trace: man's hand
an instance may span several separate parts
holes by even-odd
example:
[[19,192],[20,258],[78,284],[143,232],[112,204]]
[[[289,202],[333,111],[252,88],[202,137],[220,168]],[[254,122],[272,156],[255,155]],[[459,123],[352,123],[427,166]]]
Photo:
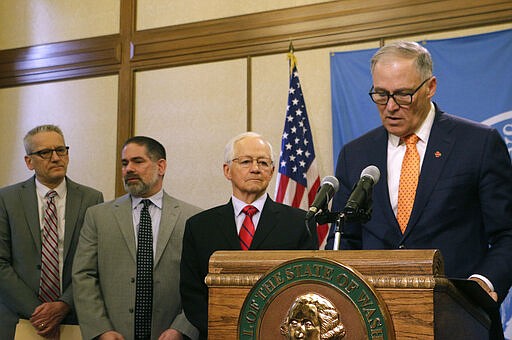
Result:
[[115,331],[107,331],[99,336],[98,339],[99,340],[124,340],[125,338],[119,333]]
[[498,300],[498,296],[496,292],[492,291],[488,285],[482,280],[476,277],[471,277],[470,280],[472,280],[478,283],[489,295],[493,300],[497,302]]
[[168,329],[162,333],[158,339],[159,340],[183,340],[183,338],[182,334],[178,331],[174,329]]
[[47,338],[54,338],[58,336],[59,332],[59,327],[62,320],[63,320],[70,310],[70,308],[65,302],[59,301],[55,301],[41,304],[35,309],[31,316],[30,321],[33,326],[36,330],[38,335]]

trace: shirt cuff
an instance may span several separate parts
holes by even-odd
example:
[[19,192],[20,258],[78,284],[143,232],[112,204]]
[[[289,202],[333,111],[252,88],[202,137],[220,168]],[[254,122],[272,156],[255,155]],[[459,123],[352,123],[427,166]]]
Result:
[[486,283],[486,284],[490,289],[491,292],[494,292],[494,287],[490,280],[488,280],[485,276],[478,274],[474,274],[469,277],[470,278],[477,278],[481,280]]

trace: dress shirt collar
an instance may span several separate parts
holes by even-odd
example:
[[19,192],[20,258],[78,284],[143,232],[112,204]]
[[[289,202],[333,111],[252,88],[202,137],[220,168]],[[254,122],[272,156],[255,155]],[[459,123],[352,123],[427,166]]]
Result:
[[43,184],[36,178],[35,180],[36,190],[39,196],[40,197],[44,199],[45,198],[47,193],[52,190],[56,191],[58,196],[57,197],[61,199],[65,197],[66,196],[67,188],[66,180],[64,177],[64,179],[56,188],[52,189],[49,188]]
[[[249,205],[245,202],[242,201],[234,196],[232,196],[232,201],[234,209],[235,215],[235,216],[239,216],[242,212],[242,210],[245,206]],[[268,195],[266,193],[260,197],[256,200],[250,204],[251,205],[257,208],[259,213],[261,213],[266,200]]]
[[132,205],[132,209],[136,209],[136,207],[140,204],[143,199],[149,199],[153,205],[157,206],[161,210],[163,206],[163,187],[162,189],[154,195],[150,197],[144,198],[140,197],[136,197],[131,195]]

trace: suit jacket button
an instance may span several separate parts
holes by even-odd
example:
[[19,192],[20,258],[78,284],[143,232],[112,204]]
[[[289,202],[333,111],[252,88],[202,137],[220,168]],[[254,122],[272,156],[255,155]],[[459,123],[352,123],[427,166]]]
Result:
[[131,307],[129,310],[129,313],[133,313],[134,311],[133,307],[132,309]]
[[130,283],[134,283],[135,282],[135,278],[132,277],[130,281],[132,282]]
[[398,248],[401,249],[405,249],[406,248],[405,245],[401,244],[400,244]]
[[36,266],[37,270],[41,270],[41,265],[38,265]]

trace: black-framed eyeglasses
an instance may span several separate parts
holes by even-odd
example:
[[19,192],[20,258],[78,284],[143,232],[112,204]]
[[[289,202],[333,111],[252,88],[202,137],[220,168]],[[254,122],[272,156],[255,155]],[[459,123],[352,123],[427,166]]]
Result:
[[391,94],[386,91],[373,92],[373,85],[371,88],[369,94],[373,102],[379,105],[387,105],[390,98],[393,98],[397,105],[409,105],[412,103],[414,94],[429,80],[433,77],[429,77],[422,82],[412,93],[406,93],[400,92]]
[[267,170],[271,168],[273,163],[271,159],[269,158],[262,157],[258,158],[254,158],[249,156],[243,156],[236,158],[232,159],[232,161],[236,162],[243,168],[248,168],[252,166],[254,162],[256,162],[259,168],[263,170]]
[[28,155],[37,155],[43,159],[47,160],[52,158],[53,152],[54,152],[60,157],[62,157],[68,155],[69,146],[61,146],[54,149],[44,149],[37,151],[29,153]]

